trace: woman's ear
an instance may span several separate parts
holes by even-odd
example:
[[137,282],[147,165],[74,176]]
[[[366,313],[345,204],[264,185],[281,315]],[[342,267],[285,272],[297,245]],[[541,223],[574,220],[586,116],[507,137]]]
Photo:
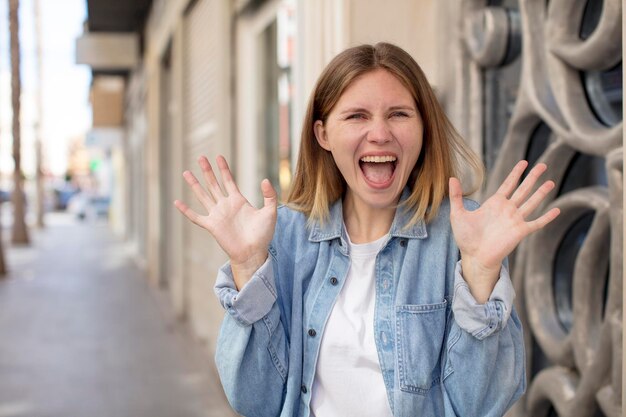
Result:
[[321,120],[317,120],[314,124],[313,128],[315,136],[320,146],[327,151],[331,151],[330,144],[328,143],[327,134],[323,123]]

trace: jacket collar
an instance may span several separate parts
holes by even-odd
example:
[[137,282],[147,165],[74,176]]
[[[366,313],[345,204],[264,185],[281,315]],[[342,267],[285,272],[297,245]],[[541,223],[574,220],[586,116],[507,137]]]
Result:
[[[322,223],[318,220],[314,220],[311,225],[311,230],[309,236],[309,241],[318,242],[340,238],[345,241],[345,236],[342,236],[343,230],[343,217],[342,200],[340,197],[336,202],[332,204],[329,212],[329,216],[326,222]],[[427,237],[427,231],[426,226],[423,220],[419,220],[415,225],[405,228],[411,218],[411,212],[408,211],[401,207],[401,203],[405,201],[410,195],[410,190],[405,187],[400,199],[400,205],[396,210],[389,234],[393,237],[414,238],[423,239]]]

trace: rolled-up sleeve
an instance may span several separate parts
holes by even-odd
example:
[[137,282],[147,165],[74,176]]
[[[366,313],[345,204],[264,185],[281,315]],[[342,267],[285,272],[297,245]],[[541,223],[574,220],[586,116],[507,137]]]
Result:
[[277,295],[273,271],[273,264],[269,256],[265,262],[254,274],[250,281],[249,280],[239,292],[236,288],[230,263],[227,263],[219,269],[215,287],[215,292],[221,304],[228,313],[239,323],[245,326],[249,326],[266,316],[269,312],[276,301]]
[[470,292],[469,284],[463,279],[461,261],[457,261],[455,271],[454,294],[452,308],[455,319],[459,327],[481,340],[500,330],[505,327],[511,314],[515,292],[505,264],[501,269],[499,278],[486,304],[479,304]]

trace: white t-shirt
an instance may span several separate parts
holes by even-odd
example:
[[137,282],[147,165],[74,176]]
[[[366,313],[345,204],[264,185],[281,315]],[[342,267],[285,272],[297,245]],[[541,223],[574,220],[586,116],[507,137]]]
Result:
[[343,287],[331,312],[322,337],[310,404],[312,415],[316,417],[356,416],[363,417],[383,417],[392,415],[379,363],[374,336],[375,282],[375,266],[376,256],[389,236],[384,236],[376,241],[364,244],[354,244],[348,240],[351,264]]

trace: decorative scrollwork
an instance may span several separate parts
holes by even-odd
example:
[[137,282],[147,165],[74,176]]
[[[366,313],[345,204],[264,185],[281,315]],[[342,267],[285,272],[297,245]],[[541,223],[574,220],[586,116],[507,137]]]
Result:
[[[517,160],[524,158],[534,162],[546,162],[549,167],[548,176],[557,181],[557,186],[540,210],[555,206],[561,208],[562,214],[557,220],[522,244],[512,258],[512,275],[518,295],[517,304],[526,332],[529,386],[527,394],[508,414],[515,417],[572,417],[621,416],[622,323],[623,175],[621,103],[622,2],[618,0],[591,1],[559,0],[519,0],[521,44],[521,79],[514,110],[488,182],[487,194],[493,193]],[[464,21],[464,42],[471,57],[485,70],[503,65],[512,45],[504,40],[516,37],[507,9],[500,7],[486,7],[475,11]],[[598,14],[589,33],[582,34],[582,24],[590,26],[588,14],[592,8]],[[619,88],[619,112],[614,109],[616,88]]]
[[518,11],[498,7],[488,7],[483,9],[472,12],[465,20],[465,40],[469,51],[473,59],[483,67],[495,67],[505,65],[517,58],[521,49],[521,29]]

